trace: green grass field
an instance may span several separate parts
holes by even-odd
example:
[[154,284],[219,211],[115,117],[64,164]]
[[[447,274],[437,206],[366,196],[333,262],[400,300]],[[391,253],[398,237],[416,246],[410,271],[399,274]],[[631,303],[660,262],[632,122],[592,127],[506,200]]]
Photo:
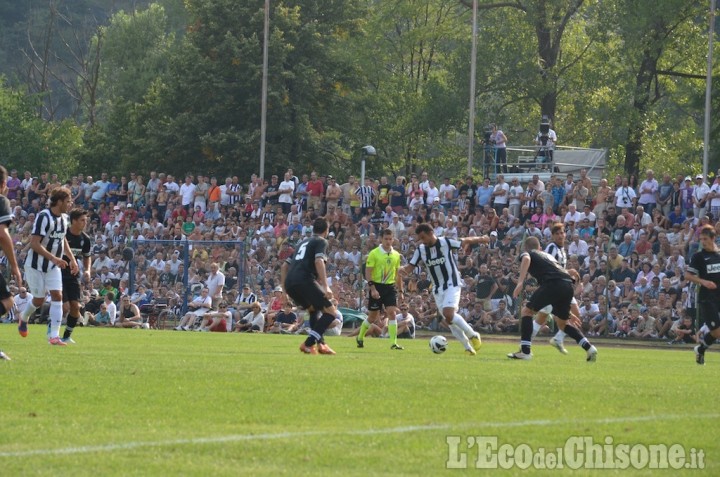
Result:
[[[533,361],[516,363],[503,356],[518,345],[486,340],[477,357],[467,357],[454,339],[445,355],[432,355],[425,339],[403,342],[407,350],[391,352],[387,340],[369,339],[360,351],[350,337],[329,338],[337,356],[302,356],[297,350],[300,337],[79,328],[75,333],[76,345],[57,349],[46,344],[42,326],[30,326],[30,337],[21,339],[13,325],[0,327],[0,345],[14,360],[0,363],[2,394],[0,405],[0,475],[95,475],[228,475],[389,475],[480,474],[475,465],[479,450],[466,444],[471,436],[497,436],[499,444],[528,445],[533,449],[562,447],[571,436],[590,436],[601,444],[610,435],[616,444],[680,444],[689,453],[691,448],[703,449],[705,470],[684,471],[689,475],[720,475],[717,402],[720,353],[709,353],[706,367],[696,366],[691,350],[599,348],[598,363],[586,363],[582,349],[573,346],[565,357],[546,344],[535,345]],[[676,470],[521,470],[516,467],[490,473],[553,475],[657,475],[679,475]],[[456,463],[447,440],[460,438],[460,452],[466,452],[468,470],[447,470],[448,460]]]

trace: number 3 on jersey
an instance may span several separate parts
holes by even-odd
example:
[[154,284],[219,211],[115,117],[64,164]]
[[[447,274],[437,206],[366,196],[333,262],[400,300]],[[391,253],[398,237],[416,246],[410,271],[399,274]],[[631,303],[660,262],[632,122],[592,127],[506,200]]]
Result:
[[295,255],[294,259],[299,261],[303,259],[305,255],[308,242],[303,242]]

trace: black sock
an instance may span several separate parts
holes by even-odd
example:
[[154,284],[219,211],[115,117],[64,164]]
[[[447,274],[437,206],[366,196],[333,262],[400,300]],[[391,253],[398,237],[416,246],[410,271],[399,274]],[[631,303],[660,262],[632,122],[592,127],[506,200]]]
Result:
[[577,328],[567,323],[565,326],[564,332],[573,339],[585,350],[589,350],[592,345],[590,343]]
[[533,328],[533,320],[532,316],[523,316],[521,319],[520,329],[521,335],[521,351],[526,354],[531,354],[531,343]]
[[76,326],[79,319],[79,317],[74,317],[70,315],[68,315],[66,323],[66,327],[63,335],[63,339],[67,339],[70,338],[75,326]]
[[326,331],[328,327],[335,319],[334,315],[326,313],[323,313],[316,322],[315,326],[311,329],[319,335],[318,342],[323,342],[323,335],[325,331]]
[[700,341],[699,353],[703,353],[714,343],[716,339],[712,336],[710,332],[708,332],[704,334],[703,340]]

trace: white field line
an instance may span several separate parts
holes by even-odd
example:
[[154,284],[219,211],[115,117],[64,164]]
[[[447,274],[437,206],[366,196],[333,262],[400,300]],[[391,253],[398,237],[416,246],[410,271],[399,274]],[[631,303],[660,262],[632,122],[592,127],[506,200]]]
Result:
[[[571,424],[579,424],[577,420],[531,420],[504,422],[486,422],[451,424],[434,424],[358,430],[338,431],[311,431],[231,435],[212,437],[202,437],[155,441],[142,441],[112,444],[46,449],[0,452],[0,457],[20,457],[98,453],[111,452],[149,447],[159,447],[183,445],[211,444],[247,441],[293,439],[304,437],[331,436],[364,436],[458,429],[493,429],[536,426],[547,427]],[[619,417],[588,420],[579,422],[585,424],[606,424],[697,419],[717,419],[720,414],[704,414],[690,415],[654,415]]]

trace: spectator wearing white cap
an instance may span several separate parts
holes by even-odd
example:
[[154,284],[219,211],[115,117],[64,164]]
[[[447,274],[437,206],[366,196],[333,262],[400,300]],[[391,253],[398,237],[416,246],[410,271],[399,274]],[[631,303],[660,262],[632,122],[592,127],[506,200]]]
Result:
[[710,192],[710,188],[705,182],[702,174],[698,174],[695,178],[695,187],[693,191],[692,197],[694,217],[699,220],[703,218],[706,214],[707,198]]

